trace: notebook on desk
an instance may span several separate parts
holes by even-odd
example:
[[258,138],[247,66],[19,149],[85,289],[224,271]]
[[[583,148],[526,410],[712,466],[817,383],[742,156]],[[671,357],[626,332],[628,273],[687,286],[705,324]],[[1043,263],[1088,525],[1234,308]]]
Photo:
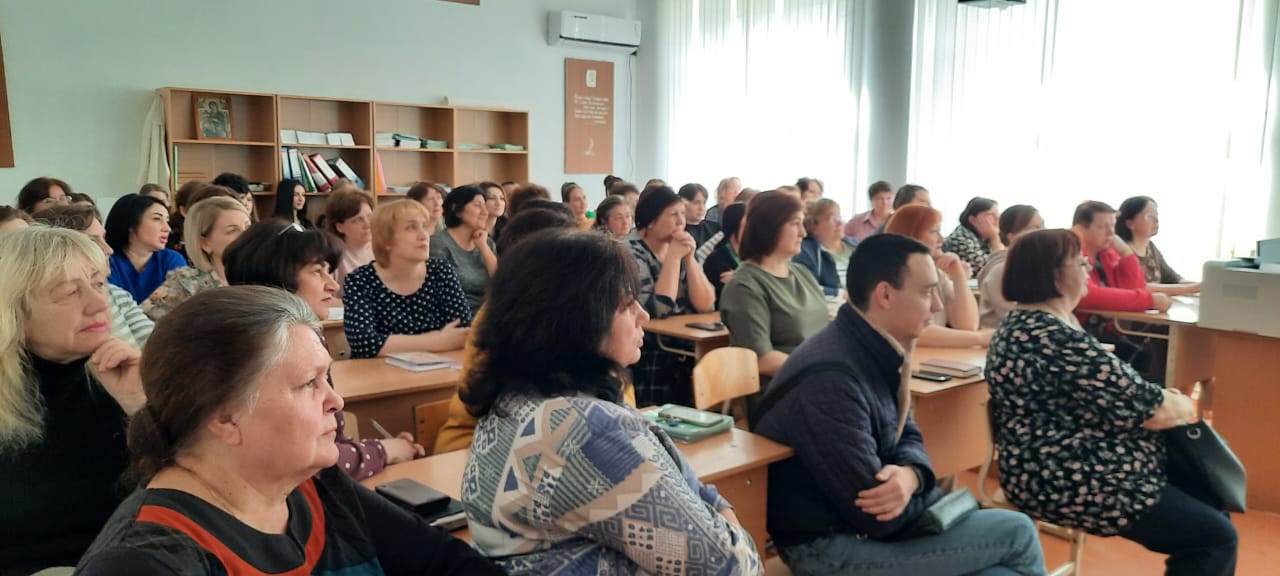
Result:
[[967,378],[975,376],[981,372],[982,367],[978,365],[959,361],[940,359],[929,359],[921,361],[921,368],[930,371],[940,373],[959,378]]
[[399,368],[415,372],[423,372],[447,368],[454,368],[458,367],[455,361],[447,357],[427,352],[407,352],[390,354],[385,357],[385,363]]

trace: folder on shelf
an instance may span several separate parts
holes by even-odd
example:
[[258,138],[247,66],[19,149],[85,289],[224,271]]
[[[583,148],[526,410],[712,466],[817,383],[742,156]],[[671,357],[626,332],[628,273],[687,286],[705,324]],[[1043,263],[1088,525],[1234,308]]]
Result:
[[305,165],[308,174],[315,187],[317,192],[329,192],[331,189],[331,184],[320,170],[315,164],[311,157],[304,155],[300,156]]
[[280,142],[283,144],[298,144],[298,135],[296,130],[286,130],[280,130]]
[[296,131],[298,144],[303,145],[316,145],[323,146],[328,144],[328,141],[324,133],[298,130]]
[[315,185],[306,169],[306,165],[302,162],[300,152],[295,148],[287,148],[288,156],[288,164],[295,180],[298,180],[303,186],[306,193],[313,193],[317,192]]
[[350,180],[360,189],[365,189],[365,183],[345,161],[340,156],[329,163],[337,174]]
[[374,185],[373,189],[375,193],[381,194],[386,192],[386,180],[381,159],[380,153],[375,151],[374,155],[375,163]]
[[287,148],[282,148],[280,152],[281,162],[281,173],[282,179],[291,179],[295,178],[290,165],[288,150]]
[[315,153],[309,157],[316,166],[328,184],[331,184],[338,179],[338,175],[333,170],[321,153]]

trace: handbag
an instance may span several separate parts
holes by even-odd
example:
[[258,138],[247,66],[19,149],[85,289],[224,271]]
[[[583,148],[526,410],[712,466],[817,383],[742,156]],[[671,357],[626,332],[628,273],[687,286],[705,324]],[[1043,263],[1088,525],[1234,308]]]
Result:
[[1167,473],[1170,478],[1178,480],[1175,485],[1214,508],[1231,512],[1244,513],[1246,506],[1246,472],[1242,464],[1223,439],[1202,419],[1194,423],[1176,427],[1164,431],[1167,448]]
[[978,503],[968,488],[962,488],[947,493],[922,513],[919,519],[903,534],[903,538],[912,538],[937,535],[949,529],[980,507]]

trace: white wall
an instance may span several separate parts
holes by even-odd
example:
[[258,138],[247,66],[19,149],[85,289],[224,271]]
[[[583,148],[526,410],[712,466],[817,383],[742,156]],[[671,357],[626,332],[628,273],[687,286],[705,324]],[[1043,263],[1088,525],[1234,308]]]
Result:
[[430,103],[448,95],[451,103],[496,105],[530,111],[530,179],[556,191],[566,178],[582,182],[593,200],[599,200],[601,175],[563,174],[563,59],[569,57],[615,61],[615,172],[627,173],[635,143],[629,128],[630,88],[625,55],[546,45],[546,13],[552,10],[572,10],[634,19],[641,0],[483,0],[480,7],[430,0],[377,0],[369,3],[346,0],[0,0],[0,37],[3,41],[16,168],[0,169],[0,204],[14,203],[19,189],[28,179],[46,174],[67,180],[74,188],[106,202],[136,190],[142,122],[155,88],[173,86]]

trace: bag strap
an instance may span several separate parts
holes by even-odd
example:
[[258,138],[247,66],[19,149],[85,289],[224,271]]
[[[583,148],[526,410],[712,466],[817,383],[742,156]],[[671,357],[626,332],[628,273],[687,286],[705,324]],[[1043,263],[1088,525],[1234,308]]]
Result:
[[768,411],[775,407],[781,400],[808,377],[815,374],[825,372],[836,372],[855,378],[857,377],[847,364],[836,361],[826,361],[809,365],[783,382],[772,382],[761,401],[748,415],[749,426],[753,431],[757,425]]

